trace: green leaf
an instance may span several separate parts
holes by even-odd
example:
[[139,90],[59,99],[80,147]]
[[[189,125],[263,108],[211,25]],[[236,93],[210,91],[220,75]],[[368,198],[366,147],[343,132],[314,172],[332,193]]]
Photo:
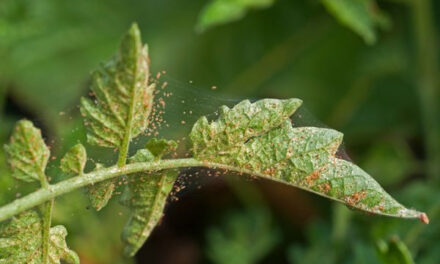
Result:
[[[110,179],[105,181],[97,183],[97,184],[87,187],[86,191],[92,206],[94,208],[98,211],[99,211],[108,204],[108,202],[111,198],[115,189],[117,179]],[[103,164],[97,163],[96,164],[95,170],[98,170],[104,168]]]
[[249,9],[261,9],[269,7],[274,3],[274,0],[211,0],[204,8],[200,13],[198,21],[197,30],[203,31],[211,27],[230,22],[238,20],[244,17]]
[[151,111],[153,99],[154,84],[149,85],[149,62],[147,46],[142,46],[140,32],[136,24],[133,24],[129,31],[122,40],[118,51],[111,60],[100,69],[93,74],[93,80],[91,89],[95,98],[93,101],[82,97],[81,104],[81,112],[85,119],[85,123],[88,128],[87,140],[91,144],[106,147],[112,147],[122,149],[126,148],[131,139],[135,137],[145,130],[148,124],[148,118]]
[[[15,217],[8,223],[2,226],[0,233],[0,263],[10,263],[19,264],[23,263],[30,264],[43,264],[42,259],[41,251],[42,243],[42,220],[36,211],[27,211]],[[50,229],[49,256],[49,264],[60,264],[61,260],[65,263],[70,263],[75,264],[79,263],[79,258],[76,253],[67,247],[65,240],[67,232],[64,226],[55,226]]]
[[223,106],[218,120],[210,122],[204,117],[200,118],[195,124],[191,132],[190,137],[193,143],[193,150],[195,158],[204,161],[219,163],[220,167],[232,167],[237,170],[294,186],[346,204],[351,207],[372,213],[397,217],[419,218],[426,223],[427,219],[425,214],[405,208],[384,191],[380,185],[369,175],[353,163],[340,159],[335,156],[343,136],[340,132],[330,129],[311,127],[303,127],[293,128],[289,117],[300,105],[301,101],[297,99],[284,100],[264,99],[252,104],[248,101],[243,101],[231,109]]
[[397,237],[392,237],[388,242],[382,241],[384,240],[379,240],[377,244],[377,252],[380,259],[384,264],[413,264],[415,263],[412,257],[411,253],[405,244]]
[[[123,204],[131,208],[131,214],[128,221],[123,230],[122,237],[125,244],[124,253],[129,256],[134,256],[144,243],[161,218],[164,210],[167,198],[171,191],[178,174],[177,170],[166,170],[164,171],[149,173],[138,173],[130,176],[128,186],[122,200]],[[148,162],[157,159],[148,149],[140,149],[134,156],[130,158],[130,163],[141,162]],[[161,145],[160,140],[158,147]]]
[[163,155],[164,155],[173,151],[177,148],[177,142],[170,140],[162,139],[158,140],[157,138],[152,138],[146,143],[146,147],[153,155],[156,159],[161,159]]
[[41,131],[35,127],[29,120],[21,120],[16,124],[9,144],[5,145],[5,152],[7,155],[7,162],[12,171],[12,176],[19,180],[27,182],[38,181],[45,181],[45,176],[44,172],[50,156],[50,153],[49,149],[44,142],[41,135]]
[[376,2],[373,0],[322,0],[322,2],[329,12],[339,20],[339,22],[348,27],[362,37],[367,44],[374,44],[377,38],[375,26],[379,26],[385,28],[389,27],[389,21],[386,15],[381,12],[377,6]]
[[85,165],[87,161],[87,154],[85,149],[83,145],[81,144],[77,144],[69,150],[61,160],[60,163],[60,168],[65,172],[67,172],[77,174],[82,174],[84,170]]

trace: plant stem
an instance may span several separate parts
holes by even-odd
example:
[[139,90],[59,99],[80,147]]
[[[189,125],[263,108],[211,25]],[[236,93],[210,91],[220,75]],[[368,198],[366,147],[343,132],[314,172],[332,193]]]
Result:
[[[45,203],[43,207],[43,211],[42,244],[42,263],[44,264],[48,264],[49,262],[49,248],[50,232],[51,224],[52,212],[54,201],[53,197],[52,199]],[[50,185],[44,172],[45,171],[41,171],[39,176],[42,189],[49,189]]]
[[[3,221],[19,213],[44,203],[56,197],[70,192],[77,189],[119,176],[140,172],[148,172],[174,168],[203,167],[214,169],[221,169],[242,174],[254,175],[259,177],[286,184],[286,182],[272,177],[262,173],[256,172],[246,169],[218,163],[206,161],[200,161],[193,158],[182,159],[162,160],[152,162],[148,162],[128,164],[122,167],[114,166],[107,168],[94,171],[62,181],[56,184],[51,185],[47,188],[42,188],[10,203],[0,208],[0,221]],[[399,215],[375,212],[375,214],[392,217],[407,218],[419,218],[427,216],[423,213],[412,210],[408,210],[405,214]],[[287,183],[290,185],[330,199],[339,202],[345,203],[344,200],[325,195],[321,193],[306,187],[292,183]]]
[[438,182],[440,174],[440,126],[438,116],[439,81],[438,76],[439,72],[436,32],[434,27],[432,1],[430,0],[412,0],[412,5],[414,29],[417,43],[417,57],[418,75],[417,86],[419,94],[420,104],[424,131],[425,145],[427,157],[427,173],[429,178]]
[[193,159],[177,159],[175,160],[163,160],[145,163],[135,163],[126,165],[122,167],[115,166],[95,171],[65,180],[56,184],[49,185],[38,190],[14,201],[0,208],[0,221],[5,220],[19,213],[34,207],[50,200],[54,198],[82,187],[90,185],[115,177],[127,174],[144,171],[152,171],[170,168],[206,166],[204,162]]
[[52,212],[54,201],[54,199],[50,199],[49,201],[44,204],[43,223],[43,230],[42,251],[42,263],[46,264],[49,263],[49,248],[50,234],[51,222]]

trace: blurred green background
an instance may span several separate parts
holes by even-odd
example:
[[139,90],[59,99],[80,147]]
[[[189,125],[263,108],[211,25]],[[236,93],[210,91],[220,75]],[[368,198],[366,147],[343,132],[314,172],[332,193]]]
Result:
[[[440,124],[439,105],[440,73],[439,69],[440,1],[432,0],[213,0],[75,0],[1,0],[0,8],[0,143],[6,141],[14,123],[21,118],[31,119],[41,128],[55,155],[51,169],[53,182],[66,177],[58,172],[56,158],[78,141],[86,142],[78,107],[79,98],[88,94],[89,73],[114,52],[122,35],[133,21],[137,22],[149,47],[153,74],[166,69],[170,90],[177,95],[167,103],[166,119],[171,128],[161,130],[161,136],[183,138],[197,116],[213,112],[221,103],[232,104],[242,98],[303,98],[305,108],[298,121],[303,125],[329,126],[345,133],[346,155],[366,170],[403,204],[427,212],[432,222],[426,226],[418,222],[365,215],[308,193],[275,183],[234,176],[215,178],[207,176],[205,171],[184,171],[179,180],[180,187],[185,186],[168,205],[164,219],[134,260],[121,258],[120,231],[126,219],[125,209],[114,200],[99,214],[88,208],[88,202],[80,190],[57,200],[54,223],[64,223],[69,231],[68,243],[80,256],[83,264],[144,263],[184,264],[189,263],[243,264],[260,263],[440,263]],[[4,163],[4,154],[0,151],[0,202],[4,204],[36,188],[22,185],[12,180]],[[94,159],[110,164],[112,156],[98,149],[92,149]],[[194,97],[200,101],[189,106],[178,103]],[[182,112],[194,111],[190,118]],[[184,117],[187,125],[179,125]]]

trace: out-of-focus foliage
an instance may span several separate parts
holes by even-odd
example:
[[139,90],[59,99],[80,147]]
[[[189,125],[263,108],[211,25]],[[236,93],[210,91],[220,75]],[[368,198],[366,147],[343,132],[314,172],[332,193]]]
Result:
[[419,168],[420,165],[416,162],[410,151],[409,146],[403,142],[394,142],[390,139],[370,145],[361,163],[363,167],[373,175],[378,175],[377,181],[386,186],[397,184],[410,174],[416,172]]
[[395,237],[386,242],[380,239],[377,243],[377,249],[379,257],[383,263],[388,264],[414,264],[414,261],[406,245],[396,237]]
[[204,8],[201,12],[197,26],[198,31],[203,31],[207,29],[216,25],[224,24],[230,22],[238,20],[244,17],[248,9],[266,8],[272,5],[275,0],[211,0]]
[[219,226],[211,227],[206,231],[207,246],[206,253],[212,262],[218,264],[246,264],[257,263],[267,255],[276,246],[280,243],[281,235],[280,230],[274,226],[271,214],[264,208],[254,208],[250,207],[243,210],[233,212],[226,215]]
[[331,13],[343,24],[350,28],[362,37],[366,43],[371,44],[375,43],[377,38],[375,26],[385,28],[389,27],[389,21],[388,19],[377,6],[376,1],[372,0],[322,0],[322,2],[328,10]]
[[[330,13],[344,25],[348,27],[361,36],[367,44],[371,44],[375,43],[377,39],[376,26],[385,29],[390,28],[390,22],[388,17],[384,12],[380,10],[375,0],[322,0],[323,5],[327,8]],[[200,13],[197,29],[202,31],[214,26],[238,20],[244,17],[248,9],[257,8],[267,8],[274,4],[274,0],[211,0]]]

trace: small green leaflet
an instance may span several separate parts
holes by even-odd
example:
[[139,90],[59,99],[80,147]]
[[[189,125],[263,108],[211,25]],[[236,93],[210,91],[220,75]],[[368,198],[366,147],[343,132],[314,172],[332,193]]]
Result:
[[238,20],[244,17],[249,9],[261,9],[266,8],[270,6],[274,3],[274,0],[211,0],[204,8],[201,12],[199,16],[198,23],[196,29],[199,31],[204,31],[209,28],[215,26]]
[[60,163],[60,168],[65,172],[67,172],[77,174],[83,174],[85,165],[87,161],[87,154],[85,149],[83,145],[81,144],[77,144],[69,150],[61,160]]
[[129,31],[122,40],[118,51],[111,60],[100,69],[93,74],[93,80],[91,88],[93,94],[95,98],[94,101],[84,98],[81,99],[81,112],[85,119],[85,123],[88,129],[87,139],[90,144],[106,147],[121,148],[131,140],[145,130],[148,124],[148,118],[151,111],[153,98],[154,84],[149,85],[149,62],[147,45],[142,46],[140,32],[136,24],[133,24]]
[[[0,263],[17,264],[42,264],[41,248],[42,246],[42,220],[36,211],[28,211],[14,217],[8,223],[3,225],[0,231]],[[76,253],[67,247],[65,240],[67,232],[63,225],[50,228],[49,255],[49,264],[60,264],[62,260],[64,263],[75,264],[79,264],[79,258]]]
[[297,99],[280,100],[274,99],[264,99],[252,104],[246,100],[239,103],[233,109],[222,106],[218,120],[210,122],[204,117],[200,118],[195,124],[190,134],[193,145],[193,151],[195,158],[204,161],[219,163],[219,167],[224,166],[232,167],[236,170],[294,186],[340,202],[354,208],[376,214],[398,217],[411,218],[419,218],[424,222],[428,221],[425,214],[404,207],[387,194],[373,178],[353,163],[335,157],[343,136],[340,132],[330,129],[311,127],[292,127],[290,117],[302,103]]
[[27,182],[38,181],[45,181],[45,169],[50,156],[50,152],[49,149],[44,142],[41,135],[41,131],[35,127],[29,120],[21,120],[16,125],[11,136],[9,144],[5,145],[4,149],[7,156],[7,161],[12,172],[12,176],[19,180]]
[[[114,190],[116,186],[114,182],[118,179],[110,179],[91,186],[86,187],[86,193],[91,203],[92,207],[99,211],[106,206],[108,202],[111,198]],[[69,150],[61,160],[60,168],[65,172],[72,173],[79,175],[83,174],[85,165],[87,160],[87,154],[85,149],[82,144],[77,144]],[[95,169],[96,171],[105,167],[101,164],[96,162]]]
[[[129,183],[123,196],[121,202],[132,210],[131,214],[122,234],[122,238],[125,244],[124,253],[129,256],[134,256],[144,243],[149,236],[151,232],[161,219],[167,198],[171,191],[178,174],[178,170],[167,170],[163,171],[150,173],[139,173],[128,176]],[[140,149],[134,156],[130,158],[130,163],[141,162],[150,162],[156,160],[157,156],[154,156],[152,152],[148,149]],[[177,144],[173,141],[160,141],[154,140],[147,144],[151,149],[158,150],[163,149],[155,153],[165,154],[165,150],[172,150],[164,146],[174,146]],[[155,146],[151,142],[160,143]]]
[[374,44],[377,38],[375,26],[385,28],[389,27],[390,22],[387,17],[378,7],[374,0],[322,0],[323,5],[327,8],[329,12],[339,20],[339,22],[343,24],[361,36],[367,44]]
[[158,140],[157,138],[151,138],[146,144],[146,148],[152,153],[156,160],[157,159],[161,159],[163,155],[167,154],[175,150],[177,146],[177,144],[175,141],[171,140],[162,139]]
[[[117,179],[110,179],[105,181],[97,183],[97,184],[89,186],[86,189],[87,196],[88,196],[91,203],[92,207],[99,211],[108,204],[108,202],[111,198],[114,190],[116,186],[115,181],[116,183]],[[98,170],[104,168],[103,164],[97,163],[94,170]]]

